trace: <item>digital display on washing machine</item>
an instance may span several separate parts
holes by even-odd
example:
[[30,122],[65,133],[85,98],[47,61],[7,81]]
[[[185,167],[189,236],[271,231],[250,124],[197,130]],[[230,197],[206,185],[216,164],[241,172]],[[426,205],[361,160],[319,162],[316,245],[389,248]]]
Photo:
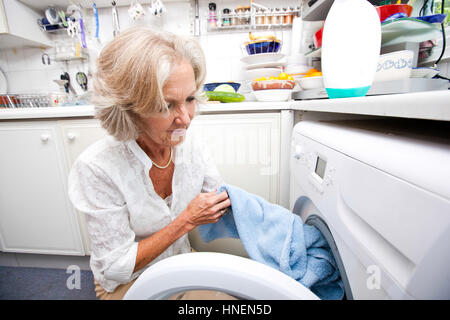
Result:
[[326,166],[326,161],[323,159],[319,157],[317,157],[315,171],[316,174],[323,179],[324,177],[325,170]]

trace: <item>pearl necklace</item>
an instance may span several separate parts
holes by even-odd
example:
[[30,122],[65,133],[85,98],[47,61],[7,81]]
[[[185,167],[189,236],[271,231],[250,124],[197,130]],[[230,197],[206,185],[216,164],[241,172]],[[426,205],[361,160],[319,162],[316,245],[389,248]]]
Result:
[[164,169],[168,167],[170,164],[172,160],[172,148],[170,148],[170,158],[168,162],[165,166],[161,166],[157,165],[154,161],[150,159],[153,165],[158,168],[160,169]]

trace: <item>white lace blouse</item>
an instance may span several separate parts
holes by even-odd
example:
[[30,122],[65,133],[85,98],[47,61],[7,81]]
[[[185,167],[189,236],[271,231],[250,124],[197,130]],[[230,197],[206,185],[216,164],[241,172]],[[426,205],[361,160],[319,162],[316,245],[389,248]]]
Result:
[[175,147],[173,160],[175,165],[172,184],[172,194],[163,200],[155,191],[148,172],[153,164],[147,155],[134,140],[122,142],[108,136],[87,148],[77,159],[73,165],[69,177],[69,196],[76,209],[85,214],[92,249],[90,264],[94,277],[106,291],[113,292],[119,284],[127,283],[139,276],[148,266],[160,260],[173,255],[190,252],[190,246],[187,234],[181,237],[159,256],[144,268],[133,273],[137,252],[138,242],[163,228],[176,218],[187,206],[190,201],[199,193],[212,191],[219,187],[223,182],[203,143],[188,130],[184,142]]

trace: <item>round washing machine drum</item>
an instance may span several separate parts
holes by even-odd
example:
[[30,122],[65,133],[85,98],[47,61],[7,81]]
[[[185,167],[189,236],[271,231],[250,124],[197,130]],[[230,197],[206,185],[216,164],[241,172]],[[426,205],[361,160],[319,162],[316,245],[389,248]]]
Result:
[[293,208],[293,213],[298,215],[301,217],[305,224],[311,225],[317,228],[321,232],[328,244],[330,248],[332,254],[335,260],[340,273],[341,278],[344,288],[344,300],[353,300],[353,296],[349,282],[342,259],[332,234],[327,224],[318,213],[318,210],[310,199],[305,196],[300,196],[296,201]]
[[293,279],[279,271],[263,264],[250,259],[228,254],[208,252],[196,252],[177,255],[167,258],[156,263],[143,272],[127,292],[123,299],[141,300],[145,299],[158,300],[166,299],[180,292],[191,290],[212,290],[226,293],[239,299],[254,300],[315,300],[320,299],[307,288]]

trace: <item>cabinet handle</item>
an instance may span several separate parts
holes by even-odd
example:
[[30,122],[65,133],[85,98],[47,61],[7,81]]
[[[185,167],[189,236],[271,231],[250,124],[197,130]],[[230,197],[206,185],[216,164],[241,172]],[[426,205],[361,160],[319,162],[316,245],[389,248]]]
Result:
[[67,136],[68,140],[72,141],[76,138],[76,134],[72,133],[68,133]]
[[50,136],[49,134],[42,134],[40,138],[42,142],[47,142],[49,140]]

